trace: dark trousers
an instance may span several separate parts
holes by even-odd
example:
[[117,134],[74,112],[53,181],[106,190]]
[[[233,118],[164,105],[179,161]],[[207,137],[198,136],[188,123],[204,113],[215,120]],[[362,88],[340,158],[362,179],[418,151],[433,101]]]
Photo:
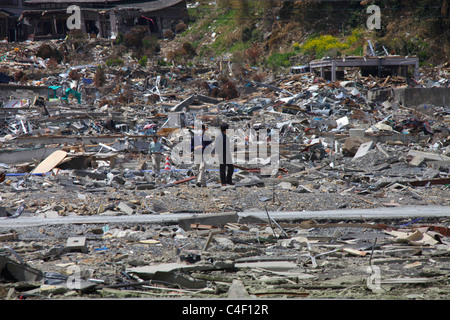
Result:
[[232,182],[232,177],[234,172],[234,168],[233,164],[220,164],[220,175],[221,183],[224,184],[231,184]]

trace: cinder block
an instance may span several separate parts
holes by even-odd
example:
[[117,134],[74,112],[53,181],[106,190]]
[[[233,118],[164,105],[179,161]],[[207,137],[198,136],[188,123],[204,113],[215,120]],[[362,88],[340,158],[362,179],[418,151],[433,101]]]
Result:
[[353,138],[354,137],[364,137],[365,135],[365,130],[363,129],[349,129],[349,137]]
[[129,206],[123,202],[120,202],[118,206],[119,209],[123,212],[128,215],[132,215],[134,212],[134,210]]
[[66,245],[67,251],[72,252],[81,252],[85,253],[87,251],[87,247],[86,238],[84,237],[72,237],[67,239],[67,243]]

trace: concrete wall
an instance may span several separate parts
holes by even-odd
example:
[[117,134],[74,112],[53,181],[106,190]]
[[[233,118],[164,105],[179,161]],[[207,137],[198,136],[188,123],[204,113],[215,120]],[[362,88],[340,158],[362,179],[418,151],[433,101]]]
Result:
[[9,100],[10,96],[16,99],[28,99],[33,100],[35,96],[42,96],[47,97],[48,93],[48,86],[27,86],[11,84],[0,84],[0,98]]
[[399,88],[393,90],[394,94],[394,99],[406,107],[419,106],[419,105],[428,104],[436,106],[450,106],[450,87],[435,87],[431,88]]

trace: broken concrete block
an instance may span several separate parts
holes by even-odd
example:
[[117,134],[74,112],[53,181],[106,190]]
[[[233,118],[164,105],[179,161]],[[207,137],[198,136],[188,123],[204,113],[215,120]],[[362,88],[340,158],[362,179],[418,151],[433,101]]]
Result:
[[84,253],[87,252],[87,247],[86,238],[84,237],[71,237],[67,239],[66,248],[68,252],[80,252]]
[[45,294],[63,294],[67,292],[68,290],[68,288],[64,285],[54,285],[42,284],[40,288],[40,293]]
[[427,180],[438,178],[440,174],[440,171],[435,169],[430,168],[426,170],[423,176],[424,179]]
[[134,213],[134,209],[129,206],[125,203],[124,202],[120,202],[118,206],[118,209],[122,212],[128,215],[132,215]]
[[282,183],[278,184],[278,187],[285,190],[293,190],[294,187],[293,187],[291,183],[287,182],[280,182]]
[[296,190],[294,190],[295,192],[300,193],[311,193],[314,191],[309,188],[305,186],[301,185],[299,185]]
[[156,189],[156,185],[153,183],[143,183],[145,184],[140,184],[136,185],[136,190],[147,190]]
[[422,165],[425,161],[425,158],[421,156],[416,156],[408,163],[412,166],[414,166],[418,167]]
[[59,213],[57,211],[53,210],[49,210],[44,212],[40,214],[39,213],[39,217],[44,218],[57,218],[59,217]]
[[429,161],[428,163],[427,161],[427,166],[429,166],[433,168],[434,169],[442,171],[446,171],[448,167],[449,169],[450,167],[450,161]]
[[354,156],[358,150],[361,144],[363,144],[365,141],[360,137],[354,137],[352,138],[347,138],[344,143],[342,147],[342,151],[344,155],[349,156]]
[[167,207],[163,204],[159,203],[154,203],[152,206],[152,211],[159,213],[166,212],[168,211]]
[[373,126],[378,129],[384,131],[382,130],[387,131],[393,131],[393,128],[390,126],[383,123],[378,123]]
[[361,144],[358,150],[353,159],[356,159],[365,156],[369,150],[373,147],[374,143],[375,142],[371,141],[369,142],[368,142]]
[[365,130],[363,129],[349,129],[349,136],[350,138],[359,137],[364,137],[365,135]]
[[449,161],[450,159],[450,157],[448,157],[442,154],[433,153],[427,152],[423,152],[415,150],[410,150],[407,155],[412,157],[416,157],[419,156],[423,158],[428,160],[445,161]]
[[250,296],[245,287],[242,281],[234,279],[228,291],[228,298],[230,299],[234,299],[249,298]]
[[219,246],[223,247],[227,249],[233,249],[234,247],[234,243],[230,239],[222,237],[217,237],[213,239],[219,244]]

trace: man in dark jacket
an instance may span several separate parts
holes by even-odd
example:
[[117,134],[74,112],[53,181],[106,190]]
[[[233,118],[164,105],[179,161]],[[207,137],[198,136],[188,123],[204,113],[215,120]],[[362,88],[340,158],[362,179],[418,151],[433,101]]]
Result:
[[222,186],[231,185],[235,185],[232,181],[233,171],[234,173],[234,167],[232,161],[231,147],[229,138],[226,134],[229,127],[228,124],[225,123],[221,125],[221,132],[216,139],[215,146],[215,151],[218,156],[218,158],[220,165],[220,177]]

